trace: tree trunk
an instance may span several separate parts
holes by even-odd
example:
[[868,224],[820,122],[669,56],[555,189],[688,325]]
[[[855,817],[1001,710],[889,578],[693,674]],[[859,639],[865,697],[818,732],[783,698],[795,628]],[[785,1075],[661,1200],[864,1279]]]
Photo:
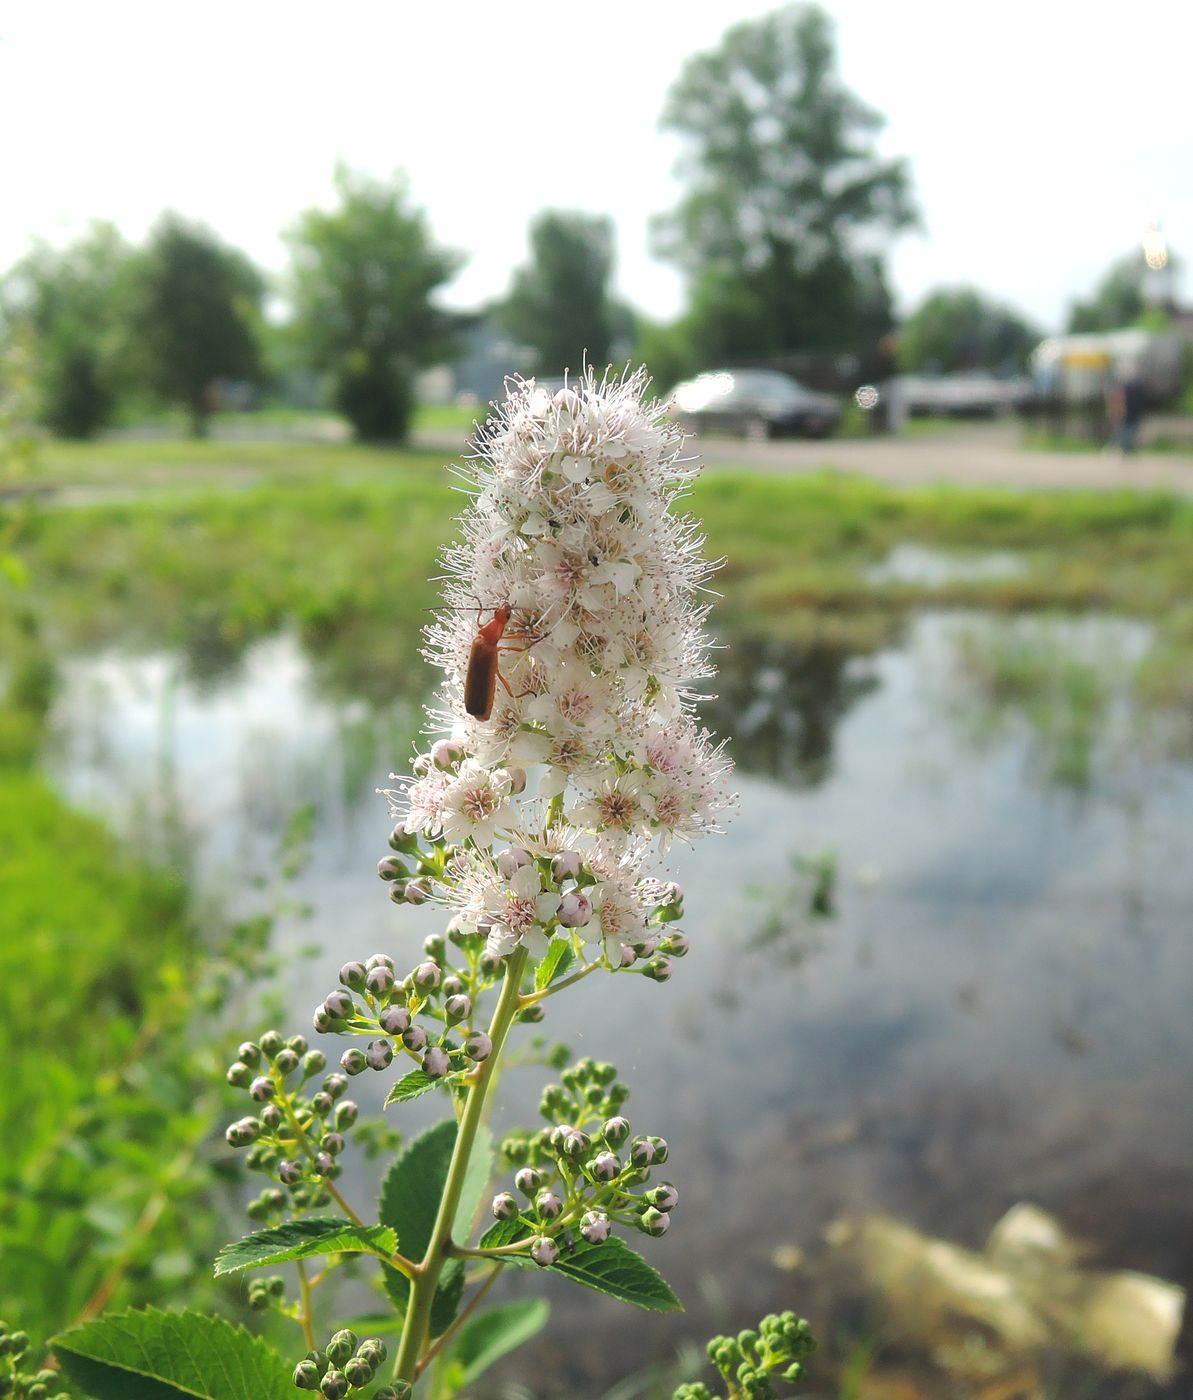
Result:
[[195,439],[205,439],[208,435],[210,411],[205,394],[190,401],[187,407],[188,412],[190,436]]

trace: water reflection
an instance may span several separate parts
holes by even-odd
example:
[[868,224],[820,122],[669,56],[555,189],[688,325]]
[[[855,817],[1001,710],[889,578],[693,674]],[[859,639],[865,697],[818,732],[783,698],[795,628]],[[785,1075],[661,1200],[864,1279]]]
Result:
[[793,785],[813,785],[824,780],[832,770],[835,731],[846,714],[878,684],[871,662],[841,647],[822,643],[797,643],[769,638],[763,633],[736,634],[718,658],[717,697],[706,703],[703,712],[710,729],[733,736],[733,753],[740,768],[749,773],[766,774]]
[[[689,1313],[629,1332],[613,1303],[555,1288],[559,1324],[506,1374],[550,1376],[538,1394],[596,1395],[627,1371],[669,1353],[676,1342],[784,1305],[840,1322],[827,1274],[778,1272],[770,1256],[780,1241],[818,1259],[822,1226],[839,1214],[886,1211],[936,1235],[976,1245],[1012,1202],[1029,1198],[1093,1244],[1103,1262],[1193,1282],[1185,1240],[1193,1230],[1193,1124],[1186,1093],[1193,1062],[1193,965],[1188,944],[1193,770],[1132,743],[1128,695],[1115,693],[1090,737],[1091,782],[1079,803],[1044,773],[1031,718],[1019,712],[975,738],[968,647],[987,630],[1019,625],[939,613],[918,618],[903,644],[862,661],[739,637],[722,657],[722,695],[709,720],[737,737],[743,809],[726,837],[674,855],[672,872],[687,888],[693,950],[670,985],[589,979],[548,1016],[544,1032],[616,1063],[635,1089],[629,1110],[637,1129],[667,1136],[684,1200],[671,1235],[646,1250],[683,1293]],[[173,657],[76,659],[67,664],[48,763],[70,795],[128,827],[179,809],[202,883],[233,892],[270,850],[287,812],[313,799],[319,810],[313,860],[295,890],[313,917],[281,931],[282,944],[319,943],[320,956],[293,968],[289,992],[303,1008],[327,992],[344,957],[384,948],[407,960],[439,921],[433,910],[394,909],[370,874],[388,824],[372,789],[407,753],[417,719],[407,705],[378,710],[329,700],[293,637],[253,647],[240,671],[203,688],[181,674]],[[526,1069],[502,1081],[498,1122],[534,1122],[542,1076]],[[1092,623],[1074,635],[1133,658],[1146,640]],[[350,1168],[345,1187],[364,1204],[368,1177]],[[435,1114],[424,1101],[409,1106],[411,1124]],[[542,1278],[518,1278],[514,1292],[548,1287]]]

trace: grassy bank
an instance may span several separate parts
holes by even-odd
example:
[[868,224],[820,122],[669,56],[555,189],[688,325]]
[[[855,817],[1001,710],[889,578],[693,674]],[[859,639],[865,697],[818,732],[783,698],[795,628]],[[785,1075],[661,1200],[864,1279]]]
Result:
[[219,1019],[220,1006],[241,977],[261,966],[262,936],[246,926],[219,939],[193,923],[188,889],[180,872],[158,869],[119,843],[100,821],[71,808],[35,768],[54,691],[55,666],[26,603],[6,609],[6,642],[0,650],[0,1019],[5,1070],[0,1079],[0,1240],[0,1314],[40,1339],[107,1306],[203,1299],[212,1293],[210,1255],[221,1239],[215,1205],[221,1172],[208,1143],[223,1108],[220,1077],[227,1037]]
[[[70,509],[44,509],[24,525],[22,547],[37,580],[38,597],[61,641],[75,645],[112,638],[184,647],[202,665],[204,650],[215,659],[288,621],[298,627],[325,665],[368,693],[402,690],[423,608],[434,602],[427,580],[460,500],[436,456],[341,447],[175,443],[179,483],[198,473],[188,488]],[[1169,494],[1129,492],[1031,492],[939,486],[898,488],[840,475],[784,477],[719,471],[699,482],[691,506],[706,524],[710,550],[728,559],[717,584],[726,597],[717,614],[725,624],[866,647],[890,635],[911,609],[926,604],[979,606],[1003,610],[1103,608],[1164,620],[1193,590],[1193,502]],[[911,541],[947,554],[1014,550],[1020,566],[1006,577],[955,577],[925,581],[874,578],[872,571],[896,545]],[[149,444],[92,447],[91,467],[133,488],[152,457]],[[78,450],[71,446],[48,463],[54,473]]]

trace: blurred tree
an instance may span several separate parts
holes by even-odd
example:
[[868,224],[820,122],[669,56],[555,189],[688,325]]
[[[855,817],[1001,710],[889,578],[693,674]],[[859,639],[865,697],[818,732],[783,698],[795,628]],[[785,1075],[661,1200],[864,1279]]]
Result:
[[831,21],[819,6],[799,4],[729,29],[717,50],[689,58],[668,96],[661,124],[686,139],[687,151],[678,169],[691,188],[676,210],[658,224],[659,249],[687,271],[694,291],[689,329],[704,361],[757,358],[788,351],[854,349],[889,330],[890,304],[880,259],[871,251],[875,238],[909,226],[917,220],[904,160],[879,160],[872,143],[884,120],[843,86],[837,74]]
[[652,377],[654,390],[660,394],[666,394],[680,381],[694,375],[701,366],[701,360],[693,343],[687,317],[669,323],[657,322],[644,317],[637,319],[631,359],[646,366]]
[[609,284],[613,266],[613,227],[610,217],[549,209],[537,215],[530,227],[531,262],[515,271],[510,291],[498,311],[499,321],[505,330],[536,353],[538,370],[555,376],[567,369],[577,370],[583,359],[601,369],[610,361],[617,310],[610,299]]
[[12,340],[24,325],[31,336],[35,399],[41,420],[59,435],[80,438],[92,437],[109,419],[117,398],[128,377],[128,335],[133,253],[112,224],[96,222],[79,240],[60,250],[41,242],[6,274],[0,287],[0,309],[6,342]]
[[1068,330],[1074,333],[1088,333],[1119,329],[1134,325],[1145,311],[1144,283],[1147,269],[1142,254],[1137,250],[1117,261],[1109,268],[1086,301],[1075,301],[1069,311]]
[[169,212],[159,221],[138,261],[134,308],[142,370],[146,383],[168,400],[182,402],[188,414],[193,437],[205,436],[214,405],[213,390],[218,378],[257,382],[262,372],[259,344],[260,308],[265,288],[261,275],[245,255],[221,242],[211,231]]
[[462,261],[457,253],[435,246],[422,211],[410,207],[404,179],[378,181],[340,166],[334,178],[340,206],[332,212],[313,208],[301,215],[289,239],[293,253],[296,326],[315,367],[333,376],[336,407],[347,416],[359,438],[367,440],[403,440],[413,406],[413,381],[416,368],[439,361],[452,350],[451,318],[432,304],[432,293],[455,274]]
[[998,304],[974,288],[942,288],[928,295],[901,327],[898,338],[898,361],[902,370],[946,372],[978,367],[1006,370],[1022,368],[1030,351],[1042,340],[1041,332],[1009,307]]

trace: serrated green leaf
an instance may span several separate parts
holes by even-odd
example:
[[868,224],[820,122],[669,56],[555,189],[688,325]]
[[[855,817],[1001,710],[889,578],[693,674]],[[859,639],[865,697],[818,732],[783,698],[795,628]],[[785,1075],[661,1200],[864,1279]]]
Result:
[[431,1309],[430,1322],[430,1333],[432,1337],[438,1336],[454,1321],[462,1300],[465,1283],[465,1268],[463,1259],[454,1258],[446,1261],[442,1270]]
[[[382,1222],[396,1230],[407,1257],[419,1262],[426,1254],[458,1134],[455,1121],[448,1119],[418,1136],[393,1162],[383,1184],[379,1213]],[[490,1175],[492,1156],[491,1136],[483,1129],[476,1136],[453,1225],[453,1235],[466,1236]],[[458,1259],[445,1264],[432,1308],[432,1335],[437,1335],[452,1321],[458,1308],[463,1288],[463,1267]],[[404,1313],[409,1301],[410,1283],[405,1276],[388,1267],[383,1270],[386,1290],[396,1307]]]
[[418,1262],[423,1258],[429,1243],[456,1139],[457,1126],[454,1120],[448,1119],[435,1125],[412,1140],[395,1158],[384,1179],[379,1207],[379,1221],[396,1231],[407,1257]]
[[108,1315],[59,1335],[50,1343],[65,1372],[88,1394],[99,1400],[233,1400],[292,1400],[291,1366],[265,1342],[223,1319],[194,1312],[166,1313],[149,1309]]
[[436,1086],[445,1082],[442,1078],[433,1078],[420,1069],[413,1069],[392,1086],[382,1106],[387,1107],[392,1104],[411,1101],[433,1090]]
[[379,1251],[391,1256],[398,1247],[398,1238],[393,1229],[385,1226],[358,1226],[345,1219],[334,1217],[309,1217],[248,1235],[237,1242],[226,1246],[217,1255],[214,1272],[217,1277],[248,1268],[258,1267],[325,1254],[352,1253]]
[[[546,1271],[560,1274],[578,1283],[644,1309],[656,1311],[682,1311],[682,1306],[670,1287],[658,1272],[619,1238],[613,1237],[600,1244],[578,1243],[570,1252],[561,1252],[559,1260]],[[479,1242],[482,1249],[499,1247],[525,1237],[530,1232],[518,1221],[502,1221],[490,1228]],[[523,1268],[536,1269],[541,1268],[526,1254],[514,1253],[504,1257],[502,1262]]]
[[535,973],[535,988],[540,991],[546,988],[553,981],[564,974],[575,958],[575,951],[572,939],[557,937],[551,941],[548,951],[539,964]]
[[468,1320],[461,1328],[451,1355],[462,1368],[460,1385],[468,1385],[475,1381],[500,1358],[528,1341],[546,1325],[550,1311],[549,1303],[542,1299],[529,1299],[515,1302],[491,1309]]

